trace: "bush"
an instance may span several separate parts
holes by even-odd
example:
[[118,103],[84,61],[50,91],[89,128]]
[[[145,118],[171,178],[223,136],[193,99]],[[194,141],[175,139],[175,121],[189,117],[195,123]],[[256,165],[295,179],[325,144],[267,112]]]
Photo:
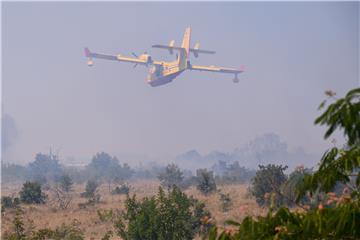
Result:
[[50,181],[58,181],[63,174],[63,169],[59,162],[58,156],[51,153],[50,154],[46,154],[38,153],[35,158],[35,161],[29,163],[28,168],[28,178],[39,183],[43,184]]
[[111,157],[108,153],[102,152],[93,156],[92,161],[86,166],[86,170],[89,176],[94,179],[98,179],[103,180],[107,182],[109,186],[109,193],[110,191],[110,184],[114,181],[120,181],[128,179],[132,176],[133,172],[129,165],[125,163],[126,164],[121,165],[116,157]]
[[146,198],[140,201],[137,200],[135,196],[127,198],[125,205],[126,209],[122,216],[115,223],[115,227],[119,236],[125,240],[132,239],[130,240],[164,239],[193,239],[195,235],[199,233],[203,230],[201,221],[205,217],[209,218],[209,213],[204,210],[204,205],[192,198],[190,198],[176,187],[168,190],[167,195],[161,187],[156,197]]
[[85,192],[81,193],[81,196],[87,198],[93,197],[96,193],[97,189],[99,185],[97,181],[93,180],[88,180],[85,188]]
[[44,204],[47,197],[42,191],[40,183],[27,181],[27,182],[24,183],[22,189],[19,193],[21,202],[30,204],[33,203],[38,204]]
[[63,191],[67,192],[71,191],[73,184],[73,182],[69,175],[64,175],[60,178],[59,183],[60,187]]
[[214,177],[212,171],[208,171],[205,169],[198,169],[197,172],[197,181],[198,181],[197,185],[197,189],[202,193],[206,195],[207,195],[216,191],[216,185]]
[[22,217],[22,212],[19,208],[16,212],[16,214],[12,222],[13,224],[13,232],[11,233],[5,233],[4,235],[4,239],[7,240],[26,240],[26,234],[24,224]]
[[3,211],[8,208],[16,208],[18,207],[20,203],[20,199],[16,197],[14,198],[13,198],[9,196],[3,196],[1,199],[1,205],[2,211]]
[[228,164],[224,161],[220,161],[212,167],[216,175],[215,179],[217,183],[247,183],[255,176],[255,172],[254,170],[250,170],[244,167],[240,166],[238,162],[236,161],[231,164]]
[[221,209],[224,213],[225,212],[229,211],[232,204],[232,201],[229,194],[220,193],[219,195],[220,197]]
[[69,225],[63,224],[59,227],[58,227],[54,230],[47,228],[38,230],[33,232],[32,237],[29,239],[34,240],[43,240],[47,239],[60,240],[81,240],[85,239],[84,236],[84,232],[77,226],[73,223]]
[[287,168],[287,166],[269,164],[268,166],[259,165],[259,169],[256,173],[255,177],[252,179],[251,194],[256,198],[256,202],[261,206],[273,204],[275,206],[279,206],[284,203],[284,199],[281,193],[281,187],[283,183],[288,179],[284,172]]
[[169,164],[165,169],[165,171],[159,174],[158,178],[160,181],[162,186],[169,188],[174,186],[181,187],[182,182],[184,177],[183,178],[183,173],[180,169],[176,164]]
[[105,209],[103,210],[98,209],[97,212],[97,214],[101,222],[108,222],[113,220],[116,215],[113,211],[112,209],[108,210]]
[[121,187],[117,186],[112,192],[112,194],[129,194],[130,188],[128,184],[126,183],[124,183],[119,186]]
[[[303,197],[297,201],[297,192],[296,190],[298,185],[303,181],[306,174],[310,174],[311,170],[310,169],[306,169],[302,166],[298,166],[292,173],[291,172],[287,180],[282,184],[281,188],[281,192],[284,198],[284,204],[286,203],[287,206],[291,207],[299,203],[303,205],[308,204],[310,204],[310,200],[307,196],[303,196]],[[320,192],[319,195],[315,197],[320,197]]]
[[32,231],[25,231],[25,225],[23,220],[22,211],[18,210],[13,221],[13,231],[9,233],[7,232],[4,233],[4,238],[2,239],[9,240],[44,240],[48,239],[57,240],[84,240],[84,234],[82,230],[78,227],[78,223],[75,221],[69,225],[62,224],[61,226],[53,230],[48,228],[41,229]]
[[100,200],[101,195],[97,193],[97,189],[99,185],[96,180],[88,180],[88,181],[85,188],[85,192],[81,193],[81,197],[84,197],[88,199],[88,203],[86,204],[91,204],[98,203]]

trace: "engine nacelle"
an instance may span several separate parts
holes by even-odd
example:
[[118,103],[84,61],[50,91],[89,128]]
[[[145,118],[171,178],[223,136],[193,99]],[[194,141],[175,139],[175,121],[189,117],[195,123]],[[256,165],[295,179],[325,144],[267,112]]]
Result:
[[199,50],[200,44],[198,43],[196,43],[194,47],[194,49],[193,53],[195,58],[197,58],[199,55],[197,50]]
[[152,63],[152,59],[151,56],[145,53],[145,54],[140,55],[139,58],[140,60],[144,60],[147,64],[151,64]]
[[173,48],[175,44],[175,40],[171,40],[169,43],[169,49],[168,49],[170,54],[172,55],[173,53]]

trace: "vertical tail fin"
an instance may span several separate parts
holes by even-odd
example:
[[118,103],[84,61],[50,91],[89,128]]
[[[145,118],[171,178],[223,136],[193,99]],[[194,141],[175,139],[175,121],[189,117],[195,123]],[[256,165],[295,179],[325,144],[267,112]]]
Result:
[[186,28],[183,38],[182,44],[181,47],[184,48],[187,56],[186,56],[188,59],[189,55],[190,44],[191,34],[191,28],[189,27],[187,28]]
[[188,67],[188,63],[190,48],[191,31],[191,27],[187,27],[184,34],[182,43],[181,48],[182,48],[180,52],[178,60],[179,64],[179,66],[181,69],[185,69]]

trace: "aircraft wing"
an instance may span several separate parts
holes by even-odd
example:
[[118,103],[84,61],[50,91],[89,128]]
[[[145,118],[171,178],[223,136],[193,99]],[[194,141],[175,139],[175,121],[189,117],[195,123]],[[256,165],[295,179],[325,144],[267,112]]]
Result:
[[89,66],[93,65],[92,58],[95,58],[109,60],[117,61],[134,63],[137,64],[141,64],[145,65],[149,63],[149,61],[152,61],[150,56],[146,57],[143,57],[141,56],[137,58],[127,57],[119,55],[110,55],[97,53],[89,52],[91,51],[87,48],[85,48],[85,56],[89,59],[88,64]]
[[[154,48],[166,49],[169,50],[171,54],[173,50],[184,50],[184,48],[180,47],[164,45],[155,44],[157,45],[152,45],[153,49]],[[189,51],[193,53],[197,58],[198,53],[211,54],[215,54],[215,51],[207,50],[198,49],[194,48],[190,48]]]
[[192,65],[188,68],[191,70],[206,71],[212,72],[229,73],[236,74],[241,73],[245,70],[243,68],[239,69],[231,68],[227,68],[215,66],[202,66]]

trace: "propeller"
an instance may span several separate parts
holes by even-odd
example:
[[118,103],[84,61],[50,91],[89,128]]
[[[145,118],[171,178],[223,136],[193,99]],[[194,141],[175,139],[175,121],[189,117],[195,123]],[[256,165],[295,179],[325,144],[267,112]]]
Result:
[[[143,55],[145,58],[145,55],[149,57],[147,58],[151,59],[151,57],[147,55],[147,54],[146,50],[142,55],[138,56],[136,53],[132,52],[131,54],[136,58],[143,60]],[[139,63],[134,63],[136,64],[132,67],[135,68],[138,64]],[[150,64],[152,61],[150,60]]]

